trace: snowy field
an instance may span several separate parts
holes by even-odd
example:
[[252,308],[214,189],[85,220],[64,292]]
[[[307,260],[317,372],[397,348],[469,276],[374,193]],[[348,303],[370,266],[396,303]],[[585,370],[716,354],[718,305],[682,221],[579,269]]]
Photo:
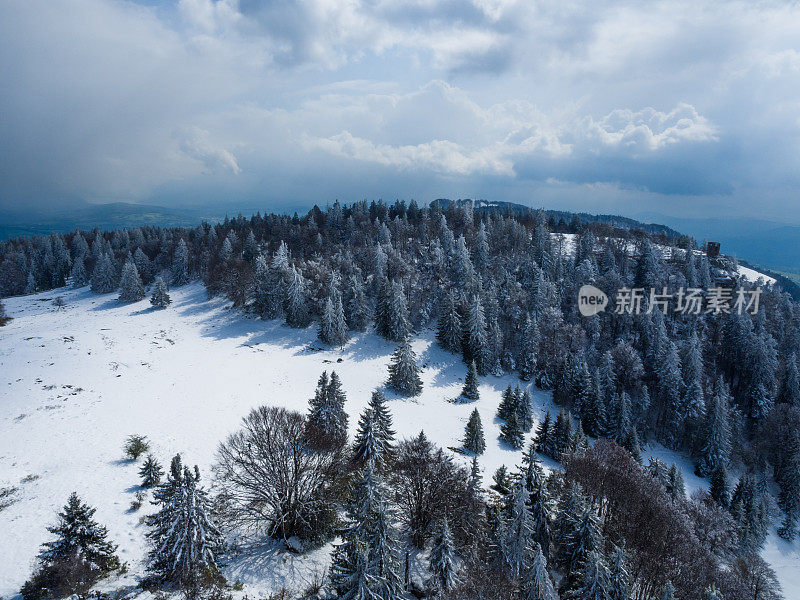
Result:
[[[139,433],[150,438],[152,451],[164,465],[177,452],[190,464],[198,463],[207,483],[217,446],[252,408],[261,405],[279,405],[305,412],[322,370],[336,370],[346,391],[351,434],[372,390],[383,385],[393,346],[371,334],[358,335],[341,350],[320,350],[314,327],[299,331],[246,317],[219,299],[208,300],[202,285],[194,284],[172,290],[173,305],[165,311],[153,311],[147,301],[121,306],[115,296],[65,289],[3,301],[12,320],[0,333],[0,488],[16,488],[7,498],[14,502],[0,512],[0,598],[13,598],[31,571],[39,546],[49,535],[46,530],[72,490],[97,509],[96,518],[107,527],[122,560],[129,563],[130,573],[125,579],[106,582],[104,587],[136,583],[146,546],[141,516],[152,508],[148,503],[137,513],[129,510],[139,483],[138,465],[122,459],[122,443],[129,434]],[[423,395],[409,401],[386,392],[400,438],[424,431],[438,445],[458,448],[469,413],[477,407],[482,416],[488,451],[480,459],[487,485],[497,466],[518,464],[521,454],[499,444],[495,412],[506,385],[521,383],[515,376],[482,378],[478,403],[452,404],[460,392],[466,370],[460,359],[437,348],[427,332],[413,342],[423,369]],[[299,558],[261,540],[230,561],[226,574],[245,583],[245,593],[263,595],[285,587],[297,593],[326,568],[329,547]],[[764,555],[778,572],[787,598],[800,598],[800,547],[788,545],[772,534]],[[657,447],[645,449],[645,456],[655,454],[669,463],[676,460],[683,468],[688,491],[707,484],[693,475],[689,459]],[[536,420],[553,407],[550,395],[532,388]],[[56,307],[51,300],[63,296],[64,307]]]

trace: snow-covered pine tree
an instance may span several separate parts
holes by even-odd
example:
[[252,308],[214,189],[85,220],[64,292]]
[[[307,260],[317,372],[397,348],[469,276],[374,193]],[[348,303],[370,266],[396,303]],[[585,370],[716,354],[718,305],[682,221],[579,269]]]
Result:
[[143,464],[139,471],[139,475],[142,479],[141,487],[150,488],[158,486],[164,473],[161,466],[155,457],[151,454],[149,454]]
[[578,598],[581,600],[611,600],[609,574],[608,568],[601,552],[595,549],[589,552],[583,565],[583,575],[582,586],[574,592],[574,598]]
[[682,410],[690,428],[696,427],[703,414],[705,404],[703,387],[704,375],[701,347],[697,334],[693,332],[686,346],[684,359],[682,363],[684,388],[683,405]]
[[498,408],[497,413],[498,419],[507,420],[511,413],[516,412],[516,407],[517,399],[514,394],[514,390],[510,383],[501,396],[501,402]]
[[460,316],[458,313],[454,292],[450,291],[443,294],[439,307],[437,323],[436,337],[439,344],[445,349],[454,353],[461,351],[462,335],[462,325]]
[[471,414],[465,429],[465,433],[463,441],[463,445],[464,449],[477,455],[482,455],[486,447],[481,419],[478,410],[474,409]]
[[524,443],[524,434],[520,425],[517,414],[516,412],[512,412],[506,421],[501,425],[499,438],[513,449],[517,450],[522,448]]
[[532,429],[533,423],[533,417],[532,398],[530,392],[526,389],[523,393],[518,387],[515,391],[515,395],[518,399],[516,403],[516,412],[519,425],[523,432],[527,433]]
[[233,252],[233,246],[229,237],[226,237],[224,240],[219,252],[219,257],[220,261],[225,262],[231,259]]
[[223,538],[210,516],[212,502],[198,483],[200,476],[196,466],[194,472],[182,466],[179,454],[173,459],[169,476],[156,490],[154,503],[161,508],[150,519],[151,530],[146,534],[151,543],[148,559],[148,569],[162,580],[179,584],[190,590],[197,589],[202,574],[209,569],[216,570],[219,565],[219,559],[224,547]]
[[72,282],[72,287],[76,289],[84,286],[89,283],[89,277],[85,265],[83,256],[78,256],[73,263],[70,275]]
[[92,291],[96,293],[109,293],[113,291],[117,288],[116,280],[116,271],[111,258],[108,254],[104,253],[97,259],[92,273],[91,284]]
[[728,481],[727,480],[727,473],[724,465],[719,465],[715,470],[712,476],[709,493],[711,497],[723,507],[728,507],[730,502]]
[[347,328],[345,323],[341,297],[333,299],[329,296],[326,300],[320,322],[318,333],[320,340],[328,345],[339,346],[343,345],[347,338]]
[[289,272],[288,282],[286,293],[284,309],[286,324],[291,327],[300,328],[306,327],[309,323],[310,317],[309,317],[306,294],[306,281],[302,274],[296,267],[292,266]]
[[145,296],[145,290],[133,260],[128,260],[123,267],[120,283],[120,290],[119,301],[128,303],[142,300]]
[[369,460],[377,467],[381,466],[383,462],[383,449],[373,417],[372,410],[368,408],[365,409],[360,418],[353,446],[353,457],[357,464],[366,464]]
[[401,342],[407,338],[411,332],[411,328],[405,293],[403,285],[400,281],[393,281],[391,285],[388,305],[386,338],[392,341]]
[[628,558],[623,545],[622,547],[615,547],[614,553],[610,556],[609,573],[609,586],[608,590],[609,596],[609,600],[631,600],[631,586],[630,575],[628,571]]
[[144,284],[148,284],[152,281],[153,269],[151,261],[140,247],[136,249],[134,256],[134,263],[141,278]]
[[533,530],[530,511],[528,507],[529,493],[524,482],[520,481],[514,486],[510,500],[510,515],[504,529],[501,542],[502,546],[502,552],[505,564],[511,576],[516,579],[529,567],[531,558],[531,545]]
[[488,337],[486,321],[483,305],[480,297],[477,293],[469,305],[466,319],[463,324],[462,351],[464,362],[468,364],[474,360],[479,375],[484,376],[488,374],[493,366],[488,345]]
[[547,562],[539,544],[535,544],[532,554],[533,558],[529,567],[521,579],[520,586],[522,594],[521,596],[522,600],[559,600],[559,596],[554,587],[550,577],[547,571]]
[[386,399],[382,392],[375,390],[372,394],[369,404],[372,420],[375,426],[378,437],[382,445],[382,451],[385,457],[391,454],[396,433],[392,428],[393,424],[393,420],[387,405]]
[[478,400],[480,396],[478,386],[479,381],[476,366],[473,360],[469,365],[464,385],[462,390],[461,397],[467,400],[472,401]]
[[550,412],[546,411],[544,419],[539,424],[536,430],[534,438],[534,443],[537,451],[547,456],[553,457],[553,432]]
[[524,381],[530,381],[535,377],[538,363],[539,343],[540,334],[537,321],[528,314],[526,318],[523,341],[518,363],[520,378]]
[[158,276],[155,280],[153,285],[153,289],[150,301],[151,305],[156,308],[166,308],[171,303],[171,299],[168,293],[167,285],[166,284],[162,277]]
[[585,585],[585,577],[581,576],[585,571],[591,553],[600,550],[600,537],[598,520],[593,508],[589,506],[585,506],[582,513],[576,518],[570,514],[563,524],[564,529],[560,534],[560,542],[556,556],[556,563],[561,566],[565,574],[561,584],[562,595],[570,595]]
[[778,531],[779,535],[789,541],[793,541],[797,534],[797,527],[800,520],[800,432],[795,432],[787,452],[787,456],[783,466],[780,471],[780,475],[778,483],[780,487],[778,501],[779,506],[784,512],[784,519]]
[[778,402],[785,403],[795,407],[800,408],[800,374],[798,371],[797,354],[793,352],[784,359],[783,374],[780,389],[778,396]]
[[563,454],[569,451],[572,442],[573,434],[572,416],[566,410],[562,409],[556,419],[553,429],[553,458],[559,461]]
[[665,585],[660,596],[660,600],[675,600],[675,590],[672,582],[668,580]]
[[408,339],[407,339],[398,346],[393,355],[389,369],[389,377],[387,383],[389,387],[398,393],[408,396],[417,396],[422,390],[423,385],[419,374],[419,368],[416,361],[416,356],[412,349]]
[[365,331],[370,319],[369,306],[365,293],[364,287],[360,273],[354,273],[350,276],[345,292],[344,305],[345,319],[348,325],[355,331]]
[[180,286],[186,284],[189,280],[189,257],[188,248],[184,239],[181,239],[175,249],[172,264],[172,286]]
[[54,541],[43,543],[38,558],[45,566],[75,558],[89,565],[91,569],[103,574],[119,567],[120,563],[115,554],[116,546],[107,539],[108,533],[106,527],[98,524],[93,518],[96,510],[81,501],[74,491],[70,496],[67,503],[59,514],[59,523],[46,529],[57,537]]
[[258,246],[256,241],[255,236],[252,230],[250,230],[245,240],[243,248],[243,258],[246,262],[251,263],[255,260],[258,255]]
[[706,400],[706,412],[701,441],[700,458],[696,470],[698,475],[705,477],[711,476],[719,465],[725,466],[729,461],[731,432],[729,418],[729,396],[726,385],[721,377],[717,383],[714,395]]
[[347,508],[348,527],[343,536],[343,543],[335,547],[331,570],[331,581],[340,599],[345,598],[353,600],[401,600],[403,594],[395,548],[397,544],[392,523],[392,514],[386,502],[383,482],[372,461],[367,461],[360,474],[352,494],[352,500]]
[[287,289],[292,276],[287,246],[282,240],[268,265],[266,273],[257,278],[259,293],[258,307],[260,316],[264,319],[272,319],[279,318],[284,315],[284,306],[286,302]]
[[618,395],[616,405],[617,409],[611,433],[611,438],[617,443],[621,445],[627,439],[632,426],[631,403],[630,395],[623,391]]
[[6,312],[5,307],[1,299],[0,301],[0,326],[2,326],[6,324],[6,323],[9,319]]
[[328,379],[327,372],[323,372],[319,379],[315,395],[309,402],[309,413],[307,423],[309,432],[313,440],[322,447],[339,446],[346,443],[347,439],[348,416],[344,408],[346,397],[338,375],[333,371]]
[[641,464],[642,460],[642,452],[637,428],[634,424],[628,431],[628,434],[623,440],[621,444],[625,449],[629,451],[634,459]]
[[445,592],[453,588],[458,582],[456,571],[456,556],[453,538],[445,516],[439,523],[435,531],[433,545],[429,555],[428,569],[432,574],[437,589]]

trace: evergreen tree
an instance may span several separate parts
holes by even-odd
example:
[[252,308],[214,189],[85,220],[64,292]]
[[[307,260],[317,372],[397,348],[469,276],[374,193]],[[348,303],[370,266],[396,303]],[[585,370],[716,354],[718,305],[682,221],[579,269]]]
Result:
[[461,395],[464,398],[468,400],[474,401],[479,399],[478,383],[479,383],[477,370],[474,360],[469,365],[463,389]]
[[334,300],[329,296],[326,301],[321,320],[318,333],[320,340],[329,345],[343,345],[347,338],[347,331],[341,298],[339,296]]
[[445,516],[440,522],[434,534],[434,541],[429,557],[429,569],[433,576],[436,582],[437,588],[443,591],[447,591],[453,588],[458,582],[455,563],[456,555],[452,535]]
[[535,377],[537,368],[539,347],[539,340],[540,334],[537,322],[528,315],[526,319],[524,338],[519,363],[519,369],[520,377],[525,381],[529,381]]
[[180,286],[186,284],[189,280],[189,261],[188,248],[185,241],[181,239],[175,249],[172,265],[172,286]]
[[784,519],[778,531],[780,536],[791,542],[797,534],[797,526],[800,519],[800,432],[795,432],[787,452],[787,458],[780,472],[779,483],[780,490],[778,500],[778,504],[784,512]]
[[533,531],[530,512],[528,507],[529,493],[523,482],[518,482],[513,489],[510,501],[510,515],[502,536],[502,551],[504,560],[511,576],[516,579],[529,567],[530,561],[532,535]]
[[559,460],[564,453],[569,451],[571,445],[573,434],[572,419],[571,415],[562,409],[557,418],[553,430],[553,458]]
[[522,600],[559,600],[559,597],[554,587],[547,570],[547,563],[540,546],[536,544],[532,552],[533,558],[530,565],[521,581]]
[[714,396],[707,401],[706,412],[699,462],[696,469],[698,476],[709,477],[718,467],[727,465],[730,451],[730,443],[731,433],[729,419],[729,404],[727,388],[721,378],[717,384]]
[[161,466],[153,455],[149,454],[143,464],[139,471],[139,475],[142,479],[141,487],[150,488],[158,486],[164,473]]
[[470,364],[474,359],[479,376],[484,376],[488,374],[493,366],[489,352],[486,319],[480,296],[476,294],[470,304],[466,319],[463,324],[464,331],[462,339],[462,352],[465,363]]
[[334,549],[331,580],[340,598],[371,600],[399,600],[403,594],[395,548],[397,543],[394,537],[391,512],[386,502],[383,482],[372,461],[367,461],[360,474],[347,509],[348,527],[343,536],[343,543]]
[[460,352],[462,340],[462,328],[461,319],[458,312],[453,292],[449,292],[443,295],[439,310],[436,338],[439,344],[445,349],[451,352]]
[[583,568],[583,579],[581,588],[577,590],[574,597],[583,600],[611,600],[610,585],[610,577],[608,568],[602,555],[598,550],[591,550],[587,556]]
[[250,230],[246,238],[243,249],[243,258],[246,262],[251,263],[255,260],[258,254],[258,248],[256,240],[254,234],[252,230]]
[[156,308],[166,308],[171,303],[171,299],[168,293],[167,286],[163,279],[160,276],[155,279],[153,286],[153,290],[150,301],[151,305]]
[[136,302],[145,298],[145,290],[135,265],[132,260],[128,260],[123,268],[120,283],[120,291],[119,300],[122,302]]
[[398,281],[390,282],[385,278],[380,287],[375,314],[375,327],[378,334],[391,341],[400,342],[410,334],[411,330],[406,299],[402,283]]
[[465,450],[472,452],[477,455],[482,455],[486,447],[481,419],[478,410],[474,409],[471,414],[465,429],[465,434],[463,442],[463,446]]
[[501,404],[498,406],[497,417],[503,420],[507,420],[511,414],[517,412],[517,399],[514,393],[514,388],[509,384],[501,397]]
[[148,257],[141,248],[137,248],[134,254],[134,263],[139,274],[144,284],[149,284],[152,280],[153,273],[152,272],[152,263]]
[[74,261],[70,275],[72,282],[72,287],[76,289],[84,286],[89,283],[89,277],[86,269],[84,260],[82,256],[78,256]]
[[396,392],[408,396],[417,396],[422,390],[423,385],[419,375],[419,368],[416,361],[416,356],[412,349],[408,340],[406,340],[398,347],[393,355],[391,363],[389,366],[389,377],[387,385]]
[[664,587],[661,595],[660,600],[675,600],[675,590],[673,584],[668,580]]
[[214,571],[219,567],[219,559],[224,547],[222,536],[210,517],[211,502],[206,493],[198,483],[200,476],[196,466],[194,472],[182,466],[179,454],[173,460],[167,480],[156,489],[154,504],[160,507],[157,513],[150,518],[151,528],[147,535],[152,545],[148,557],[148,569],[164,581],[177,583],[188,589],[196,589],[204,572],[210,569]]
[[292,266],[289,272],[288,282],[286,292],[284,311],[286,322],[290,327],[302,328],[307,326],[310,320],[308,311],[306,295],[306,284],[305,279],[298,269]]
[[384,456],[390,455],[392,450],[396,432],[392,429],[393,423],[392,417],[387,405],[385,397],[382,392],[377,390],[372,393],[369,405],[372,420],[375,427],[377,435],[382,447],[382,452]]
[[550,413],[547,410],[544,420],[540,422],[535,433],[534,442],[537,451],[547,456],[553,456],[554,452],[553,439],[553,433]]
[[345,408],[346,396],[342,388],[341,381],[336,373],[332,372],[329,379],[326,371],[319,378],[315,395],[309,402],[309,412],[307,424],[313,440],[322,446],[339,446],[345,443],[347,439],[348,417]]
[[91,288],[93,292],[100,293],[108,293],[113,291],[117,288],[116,281],[116,272],[111,257],[104,252],[96,261],[91,280]]
[[641,447],[636,426],[632,426],[629,431],[626,437],[621,444],[625,449],[629,451],[634,459],[641,464],[642,460]]
[[369,461],[378,466],[382,464],[384,458],[383,453],[383,447],[373,417],[372,411],[368,408],[361,415],[353,447],[353,456],[357,463],[364,464]]
[[347,289],[345,290],[344,309],[346,322],[354,331],[364,331],[370,319],[369,308],[360,274],[354,274],[349,277]]
[[727,507],[730,501],[726,470],[724,465],[719,465],[715,470],[711,479],[710,496],[723,507]]
[[609,572],[609,586],[608,590],[609,596],[609,600],[631,600],[631,583],[627,565],[628,559],[624,547],[616,547],[614,552],[610,559]]
[[524,436],[521,426],[520,426],[516,412],[512,412],[500,429],[500,440],[506,443],[512,448],[516,450],[523,448]]
[[116,569],[120,563],[115,554],[116,546],[107,540],[108,530],[93,519],[96,510],[81,501],[74,491],[70,496],[67,503],[59,514],[59,523],[46,529],[57,538],[53,541],[43,543],[38,559],[45,565],[50,565],[63,561],[76,559],[103,573]]
[[591,506],[586,506],[578,517],[569,514],[562,526],[563,528],[556,560],[563,569],[566,575],[562,583],[562,591],[573,591],[586,586],[586,577],[581,578],[580,574],[595,568],[599,570],[595,575],[602,575],[604,564],[600,568],[595,561],[590,560],[590,554],[598,551],[600,547],[600,540],[598,520]]
[[532,429],[533,423],[533,416],[532,399],[529,391],[527,390],[521,392],[518,387],[515,392],[515,395],[518,399],[515,406],[518,422],[523,432],[527,433]]
[[800,373],[798,372],[797,357],[795,353],[791,353],[785,360],[784,369],[780,392],[778,398],[779,402],[785,403],[795,407],[800,408]]

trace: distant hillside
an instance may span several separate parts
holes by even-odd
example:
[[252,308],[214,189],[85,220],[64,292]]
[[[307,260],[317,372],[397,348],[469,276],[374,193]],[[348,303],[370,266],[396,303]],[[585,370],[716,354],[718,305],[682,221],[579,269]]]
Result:
[[800,226],[764,220],[738,217],[712,218],[698,219],[671,217],[654,213],[643,213],[638,217],[657,219],[670,225],[693,237],[699,241],[710,240],[722,242],[722,253],[743,257],[753,264],[795,275],[800,274]]
[[103,230],[151,225],[168,227],[177,226],[195,226],[202,220],[214,220],[221,217],[217,214],[209,214],[208,209],[174,208],[158,206],[116,202],[117,203],[72,205],[64,208],[44,209],[18,211],[0,210],[0,241],[19,236],[44,235],[54,232],[68,232],[78,228],[90,230],[96,227]]
[[[562,220],[568,223],[576,216],[584,223],[592,222],[609,224],[622,229],[638,229],[651,234],[663,234],[671,238],[679,238],[682,234],[666,225],[654,223],[646,223],[630,218],[617,215],[595,214],[544,209],[542,210],[555,221]],[[498,211],[505,214],[523,215],[537,211],[539,209],[515,203],[500,201],[473,200],[467,199],[453,201],[449,199],[436,199],[442,207],[447,207],[451,202],[462,203],[471,202],[478,211],[485,212]]]

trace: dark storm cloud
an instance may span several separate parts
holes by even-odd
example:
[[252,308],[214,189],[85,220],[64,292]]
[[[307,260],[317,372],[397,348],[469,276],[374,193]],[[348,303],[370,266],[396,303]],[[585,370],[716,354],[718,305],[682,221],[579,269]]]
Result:
[[0,206],[92,200],[107,201],[252,200],[278,207],[373,197],[481,196],[531,201],[531,197],[611,209],[660,209],[683,198],[693,198],[692,206],[714,208],[724,196],[746,213],[755,194],[778,215],[800,221],[791,190],[800,182],[800,53],[796,33],[800,27],[800,8],[779,3],[598,2],[488,0],[338,1],[185,0],[161,3],[112,0],[34,0],[0,3]]

